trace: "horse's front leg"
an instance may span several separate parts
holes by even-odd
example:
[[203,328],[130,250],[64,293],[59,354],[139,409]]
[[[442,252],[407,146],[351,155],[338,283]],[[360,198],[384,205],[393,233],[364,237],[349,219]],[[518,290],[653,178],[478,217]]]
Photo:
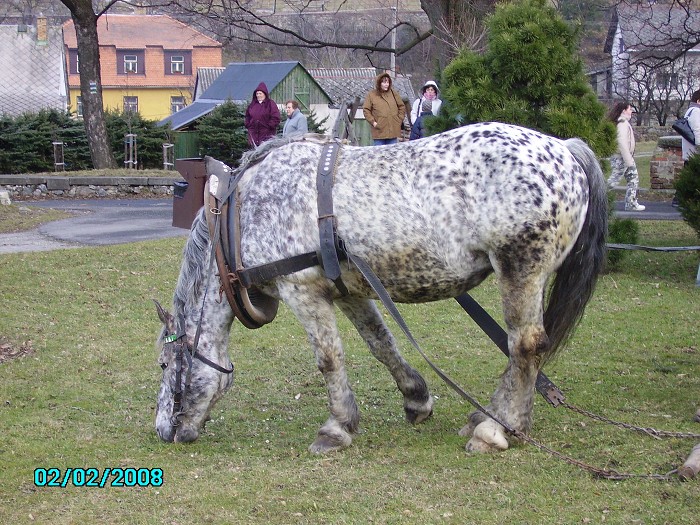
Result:
[[327,386],[330,416],[319,430],[316,438],[309,448],[312,453],[320,454],[344,448],[351,444],[353,433],[357,432],[359,425],[359,413],[353,392],[349,385],[344,362],[344,354],[337,327],[335,314],[330,292],[322,285],[316,286],[295,286],[287,293],[280,289],[281,295],[304,327],[316,357],[317,365],[323,376]]
[[394,378],[398,387],[404,398],[404,409],[408,422],[415,424],[421,423],[432,414],[433,398],[430,394],[424,378],[406,362],[399,352],[394,338],[383,320],[373,300],[348,296],[337,300],[337,304],[343,312],[351,321],[368,346],[374,357],[384,364]]

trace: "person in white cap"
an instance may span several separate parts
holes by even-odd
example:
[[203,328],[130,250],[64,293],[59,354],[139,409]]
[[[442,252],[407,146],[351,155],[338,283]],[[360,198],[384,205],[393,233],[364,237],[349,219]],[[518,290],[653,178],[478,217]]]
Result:
[[431,100],[431,110],[433,115],[438,115],[440,107],[442,102],[439,98],[439,89],[435,81],[430,80],[425,83],[421,89],[421,96],[413,102],[411,113],[411,124],[413,125],[421,114],[422,104],[424,100]]

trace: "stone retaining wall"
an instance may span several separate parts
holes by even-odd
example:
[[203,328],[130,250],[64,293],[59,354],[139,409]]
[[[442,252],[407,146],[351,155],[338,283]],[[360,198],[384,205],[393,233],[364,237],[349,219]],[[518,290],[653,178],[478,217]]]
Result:
[[656,148],[652,156],[650,163],[650,185],[651,189],[674,189],[674,183],[678,174],[683,167],[681,143],[681,137],[677,135],[659,137]]
[[108,198],[142,196],[164,197],[173,194],[173,182],[183,180],[180,176],[168,177],[76,177],[54,176],[14,175],[0,175],[0,189],[8,192],[13,200],[20,200],[50,198]]

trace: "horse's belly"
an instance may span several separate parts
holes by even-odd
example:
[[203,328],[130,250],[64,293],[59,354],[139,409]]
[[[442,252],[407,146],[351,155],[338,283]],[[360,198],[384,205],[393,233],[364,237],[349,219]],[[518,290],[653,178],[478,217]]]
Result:
[[[445,259],[429,254],[414,252],[405,256],[401,256],[395,253],[388,253],[373,257],[368,255],[367,262],[387,290],[394,301],[412,303],[435,301],[458,296],[481,283],[493,270],[486,254],[466,254],[458,266],[450,265]],[[348,280],[347,286],[350,290],[371,295],[369,287],[358,272],[355,270],[343,275],[343,281]]]

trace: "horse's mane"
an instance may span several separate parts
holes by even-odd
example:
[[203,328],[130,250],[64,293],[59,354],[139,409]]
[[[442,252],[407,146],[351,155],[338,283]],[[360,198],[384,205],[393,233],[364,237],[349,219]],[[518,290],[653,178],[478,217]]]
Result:
[[187,315],[188,311],[198,306],[194,300],[199,297],[201,287],[205,276],[205,271],[209,263],[209,254],[207,249],[209,242],[209,232],[203,207],[195,218],[191,228],[191,232],[183,250],[183,259],[180,273],[174,294],[173,303],[173,314],[177,319],[180,314]]
[[280,137],[271,139],[260,144],[257,148],[247,151],[242,155],[240,165],[232,171],[231,176],[236,177],[263,160],[273,151],[287,144],[299,142],[308,142],[318,144],[325,144],[334,140],[333,138],[327,135],[308,133],[306,134],[296,133],[286,137]]

